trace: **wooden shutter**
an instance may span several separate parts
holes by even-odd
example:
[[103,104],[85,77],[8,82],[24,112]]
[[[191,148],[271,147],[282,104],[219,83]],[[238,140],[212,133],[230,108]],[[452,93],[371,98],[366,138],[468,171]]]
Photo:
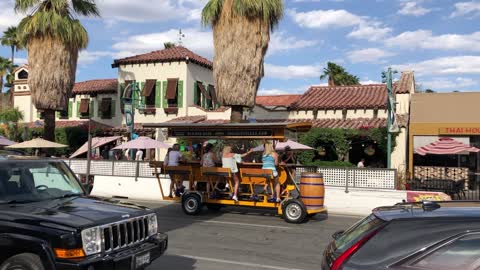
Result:
[[167,81],[164,81],[163,84],[163,95],[162,93],[163,101],[163,108],[168,108],[168,102],[166,97],[167,85]]
[[59,120],[60,119],[61,115],[60,111],[56,111],[56,116]]
[[77,118],[80,118],[81,117],[80,110],[80,101],[77,101],[76,104],[76,114]]
[[177,95],[177,102],[178,108],[182,108],[183,106],[183,81],[178,81],[178,85],[177,86],[178,90]]
[[156,108],[161,108],[161,82],[159,81],[157,81],[155,85],[155,104]]
[[194,82],[194,100],[193,98],[194,105],[197,105],[198,103],[198,83],[196,82]]
[[120,109],[122,110],[120,110],[123,115],[124,113],[124,101],[123,96],[125,89],[125,83],[121,83],[120,86]]
[[69,101],[68,108],[68,118],[72,118],[73,102],[71,101]]

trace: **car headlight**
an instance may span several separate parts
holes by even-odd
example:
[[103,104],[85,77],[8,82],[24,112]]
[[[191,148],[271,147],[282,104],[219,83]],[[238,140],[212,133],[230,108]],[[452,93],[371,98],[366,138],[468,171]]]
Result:
[[155,214],[150,214],[148,217],[148,235],[150,236],[155,234],[158,233],[158,226],[157,215]]
[[89,229],[82,230],[81,234],[82,238],[83,248],[87,256],[96,254],[101,252],[101,242],[102,244],[101,230],[98,226],[93,228],[89,228]]

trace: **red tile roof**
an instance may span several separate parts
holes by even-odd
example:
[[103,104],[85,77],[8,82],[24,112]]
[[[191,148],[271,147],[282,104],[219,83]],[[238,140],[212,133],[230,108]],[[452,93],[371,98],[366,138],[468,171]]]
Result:
[[[387,119],[383,118],[379,118],[375,119],[371,118],[358,118],[354,119],[318,119],[314,120],[310,119],[291,119],[261,120],[256,121],[265,123],[269,122],[281,122],[296,123],[311,122],[314,128],[336,128],[355,129],[359,129],[378,128],[387,126]],[[400,127],[407,127],[408,123],[408,117],[404,115],[398,115],[398,123]]]
[[299,100],[302,95],[272,95],[268,96],[257,96],[256,99],[256,104],[261,106],[268,107],[275,107],[280,106],[289,107],[294,103]]
[[207,117],[205,116],[187,116],[183,117],[180,117],[167,121],[169,123],[197,123],[202,122],[202,123],[207,120]]
[[203,57],[198,55],[184,47],[176,47],[172,48],[155,51],[148,53],[115,60],[111,67],[115,68],[121,65],[130,64],[162,63],[166,62],[187,61],[187,59],[192,62],[201,66],[211,69],[213,69],[213,63],[209,60]]
[[[56,128],[77,127],[89,128],[88,127],[88,120],[57,120],[55,123]],[[29,128],[43,128],[45,122],[41,121],[36,121],[34,122],[25,123],[25,125]],[[97,122],[92,120],[92,129],[107,129],[112,128],[111,126],[103,124]]]
[[415,85],[414,72],[412,71],[404,71],[406,72],[402,72],[400,79],[394,85],[394,90],[396,94],[409,94],[412,86],[414,87]]
[[307,110],[342,109],[360,109],[375,108],[377,109],[386,108],[387,94],[386,85],[382,84],[373,84],[369,85],[343,86],[332,87],[328,86],[321,87],[319,86],[313,86],[296,102],[292,106],[293,109],[302,110]]
[[105,94],[116,93],[118,90],[118,83],[117,79],[99,79],[97,80],[93,80],[76,83],[72,91],[72,95],[93,94]]

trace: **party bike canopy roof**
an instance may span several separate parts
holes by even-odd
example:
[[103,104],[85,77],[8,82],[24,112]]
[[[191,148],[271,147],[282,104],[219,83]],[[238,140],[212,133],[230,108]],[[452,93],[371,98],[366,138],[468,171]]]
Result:
[[142,124],[146,128],[164,128],[168,129],[168,137],[191,138],[199,138],[236,139],[269,139],[284,140],[293,136],[293,133],[298,132],[306,132],[312,128],[312,123],[308,122],[296,123],[171,123],[168,122],[164,123]]

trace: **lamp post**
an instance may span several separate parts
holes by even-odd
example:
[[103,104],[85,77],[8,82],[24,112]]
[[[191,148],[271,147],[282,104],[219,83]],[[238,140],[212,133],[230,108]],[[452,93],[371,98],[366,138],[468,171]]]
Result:
[[388,113],[387,118],[388,116],[387,123],[387,168],[390,169],[391,167],[391,163],[392,141],[392,133],[398,132],[398,127],[395,115],[396,109],[396,103],[393,90],[393,73],[396,73],[389,67],[387,71],[382,73],[383,80],[387,85],[387,93],[388,91],[387,100],[387,107]]
[[[135,107],[134,105],[136,101],[135,96],[135,91],[139,91],[136,81],[132,81],[125,89],[122,97],[124,104],[125,117],[126,123],[127,131],[129,135],[129,140],[133,140],[134,128],[134,123]],[[132,151],[130,154],[130,158],[134,160],[134,156]],[[131,91],[128,91],[130,87]]]

